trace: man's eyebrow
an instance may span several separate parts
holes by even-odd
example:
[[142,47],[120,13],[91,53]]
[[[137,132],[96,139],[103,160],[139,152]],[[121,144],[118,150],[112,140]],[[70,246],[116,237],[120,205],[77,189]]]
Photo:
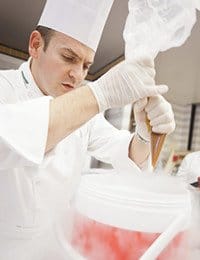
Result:
[[[80,60],[82,60],[80,56],[70,48],[63,48],[64,50],[68,52],[72,55],[79,59]],[[88,64],[92,64],[94,62],[90,61],[85,62]]]
[[78,54],[74,52],[71,48],[64,48],[62,49],[68,52],[72,55],[79,59],[80,61],[81,59]]

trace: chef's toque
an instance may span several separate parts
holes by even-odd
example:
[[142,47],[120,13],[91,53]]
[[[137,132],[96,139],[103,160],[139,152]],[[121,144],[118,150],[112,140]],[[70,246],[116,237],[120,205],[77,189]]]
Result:
[[86,45],[95,51],[96,51],[105,24],[112,5],[114,0],[47,0],[47,1],[40,19],[38,25],[44,26],[55,30],[63,33],[77,40]]

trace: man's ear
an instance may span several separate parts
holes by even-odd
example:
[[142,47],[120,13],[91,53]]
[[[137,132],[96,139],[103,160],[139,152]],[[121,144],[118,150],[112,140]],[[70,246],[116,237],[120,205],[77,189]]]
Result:
[[37,30],[34,30],[31,34],[29,40],[29,53],[31,57],[36,58],[38,57],[38,54],[41,49],[42,48],[44,47],[44,43],[41,35]]

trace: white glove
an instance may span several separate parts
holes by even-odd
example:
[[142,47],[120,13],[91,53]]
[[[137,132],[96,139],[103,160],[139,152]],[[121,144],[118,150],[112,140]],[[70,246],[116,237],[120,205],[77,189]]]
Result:
[[144,98],[138,101],[134,104],[134,113],[136,125],[136,133],[138,133],[140,137],[146,141],[150,141],[150,133],[147,126],[146,121],[146,114],[149,121],[150,119],[150,124],[154,133],[158,133],[169,134],[174,131],[175,127],[174,115],[170,103],[165,100],[161,95],[157,95],[149,98]]
[[100,78],[94,82],[88,84],[92,91],[97,101],[99,108],[99,113],[109,108],[120,107],[125,105],[136,101],[145,97],[158,95],[167,92],[168,88],[166,85],[155,86],[154,77],[155,75],[154,64],[152,60],[146,58],[137,62],[128,62],[126,61],[122,62],[110,70]]

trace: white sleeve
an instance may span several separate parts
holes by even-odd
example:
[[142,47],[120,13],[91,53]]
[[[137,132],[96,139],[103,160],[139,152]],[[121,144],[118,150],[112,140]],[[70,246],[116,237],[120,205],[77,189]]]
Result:
[[[132,139],[133,135],[131,135],[129,131],[123,130],[119,130],[114,127],[104,118],[102,114],[99,114],[95,119],[91,125],[90,132],[88,150],[90,154],[100,160],[111,164],[117,170],[121,172],[123,171],[130,172],[135,169],[140,170],[138,166],[128,157],[129,150],[129,146]],[[145,163],[145,169],[149,164],[150,163]]]
[[0,104],[0,169],[5,169],[24,166],[29,166],[35,164],[40,164],[42,161],[44,156],[48,131],[49,115],[49,107],[50,97],[43,97],[24,102],[15,104]]
[[178,170],[177,175],[179,177],[184,181],[188,183],[192,183],[197,181],[198,176],[200,176],[199,171],[199,167],[200,159],[199,152],[193,152],[189,154],[183,159],[183,160]]
[[191,154],[190,154],[186,156],[183,160],[178,170],[177,175],[179,178],[188,183],[189,183],[189,179],[191,168],[190,170],[191,166],[190,168],[191,162]]

